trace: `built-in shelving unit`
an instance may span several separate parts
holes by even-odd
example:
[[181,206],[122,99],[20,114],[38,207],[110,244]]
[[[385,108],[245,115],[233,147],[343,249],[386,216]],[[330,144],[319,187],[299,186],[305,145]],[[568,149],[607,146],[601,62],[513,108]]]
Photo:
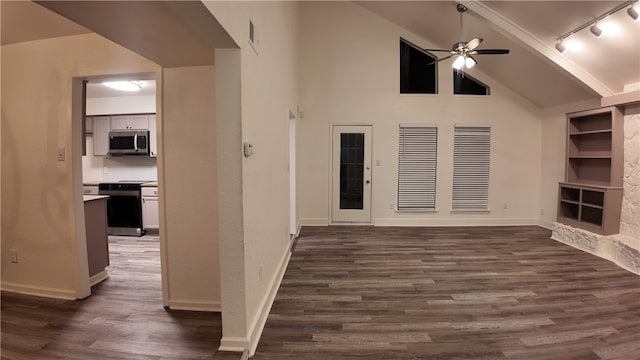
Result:
[[573,226],[601,234],[613,234],[618,232],[622,197],[623,155],[623,115],[618,108],[612,106],[603,108],[567,114],[567,150],[565,182],[560,183],[559,190],[558,221]]

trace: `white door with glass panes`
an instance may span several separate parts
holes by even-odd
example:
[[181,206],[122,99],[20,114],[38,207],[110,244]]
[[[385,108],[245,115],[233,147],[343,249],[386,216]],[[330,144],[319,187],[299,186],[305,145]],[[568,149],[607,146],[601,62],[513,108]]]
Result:
[[371,152],[372,130],[371,126],[341,126],[335,125],[332,130],[332,189],[331,193],[332,199],[331,223],[371,223],[370,205],[371,201]]

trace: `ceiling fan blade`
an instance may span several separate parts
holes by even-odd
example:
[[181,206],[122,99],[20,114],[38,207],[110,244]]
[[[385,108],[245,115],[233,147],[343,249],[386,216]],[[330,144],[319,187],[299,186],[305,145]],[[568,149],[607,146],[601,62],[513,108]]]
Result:
[[480,50],[476,50],[472,53],[477,54],[483,54],[481,55],[488,54],[492,54],[496,55],[503,54],[509,54],[509,49],[478,49]]
[[441,49],[421,49],[424,51],[430,51],[445,52],[452,53],[452,50],[448,49],[449,50]]
[[425,66],[429,66],[441,61],[448,59],[456,55],[457,54],[454,54],[438,59],[437,60],[430,63]]
[[465,46],[469,51],[474,49],[478,46],[479,46],[483,39],[481,38],[475,37],[477,38],[474,38],[468,42],[467,42]]

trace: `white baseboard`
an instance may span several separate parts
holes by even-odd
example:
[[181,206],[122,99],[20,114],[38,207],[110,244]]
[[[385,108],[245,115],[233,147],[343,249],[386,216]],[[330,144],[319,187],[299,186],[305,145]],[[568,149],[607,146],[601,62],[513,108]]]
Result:
[[285,272],[292,252],[287,248],[278,265],[278,269],[270,279],[267,290],[253,319],[249,328],[249,348],[248,348],[250,356],[253,356],[257,347],[271,308]]
[[553,230],[555,222],[543,219],[538,219],[538,225],[549,230]]
[[218,349],[220,351],[243,352],[250,348],[249,341],[246,337],[233,337],[223,336],[221,340],[221,344]]
[[106,270],[104,270],[90,277],[89,282],[90,282],[90,286],[93,286],[109,278],[109,276]]
[[210,312],[221,312],[221,301],[204,301],[182,300],[175,300],[169,299],[169,308],[173,310],[203,311]]
[[447,219],[437,218],[430,219],[420,218],[376,218],[373,222],[373,226],[516,226],[539,225],[539,219],[527,218],[494,219],[480,218],[451,218]]
[[46,287],[32,286],[23,285],[12,283],[3,282],[0,286],[1,290],[4,291],[28,295],[45,297],[69,300],[74,300],[78,299],[75,291],[58,289]]
[[328,226],[329,224],[329,219],[327,218],[304,218],[302,219],[301,220],[301,226]]

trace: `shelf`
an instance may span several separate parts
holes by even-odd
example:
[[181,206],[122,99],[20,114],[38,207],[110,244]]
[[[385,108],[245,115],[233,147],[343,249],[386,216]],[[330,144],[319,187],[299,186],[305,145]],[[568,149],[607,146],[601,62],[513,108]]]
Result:
[[606,186],[610,184],[610,180],[611,157],[568,157],[567,176],[567,182],[574,183],[581,183]]
[[623,153],[623,136],[624,118],[622,112],[614,106],[594,109],[567,114],[565,182],[559,184],[557,220],[568,225],[605,235],[617,233],[619,227],[622,197]]
[[610,159],[613,157],[610,155],[597,155],[593,154],[595,155],[571,155],[570,154],[569,159],[579,159],[577,160],[584,159]]
[[595,113],[591,112],[583,115],[571,115],[569,121],[570,130],[568,134],[574,134],[592,132],[599,132],[612,130],[612,117],[610,111],[604,111]]

